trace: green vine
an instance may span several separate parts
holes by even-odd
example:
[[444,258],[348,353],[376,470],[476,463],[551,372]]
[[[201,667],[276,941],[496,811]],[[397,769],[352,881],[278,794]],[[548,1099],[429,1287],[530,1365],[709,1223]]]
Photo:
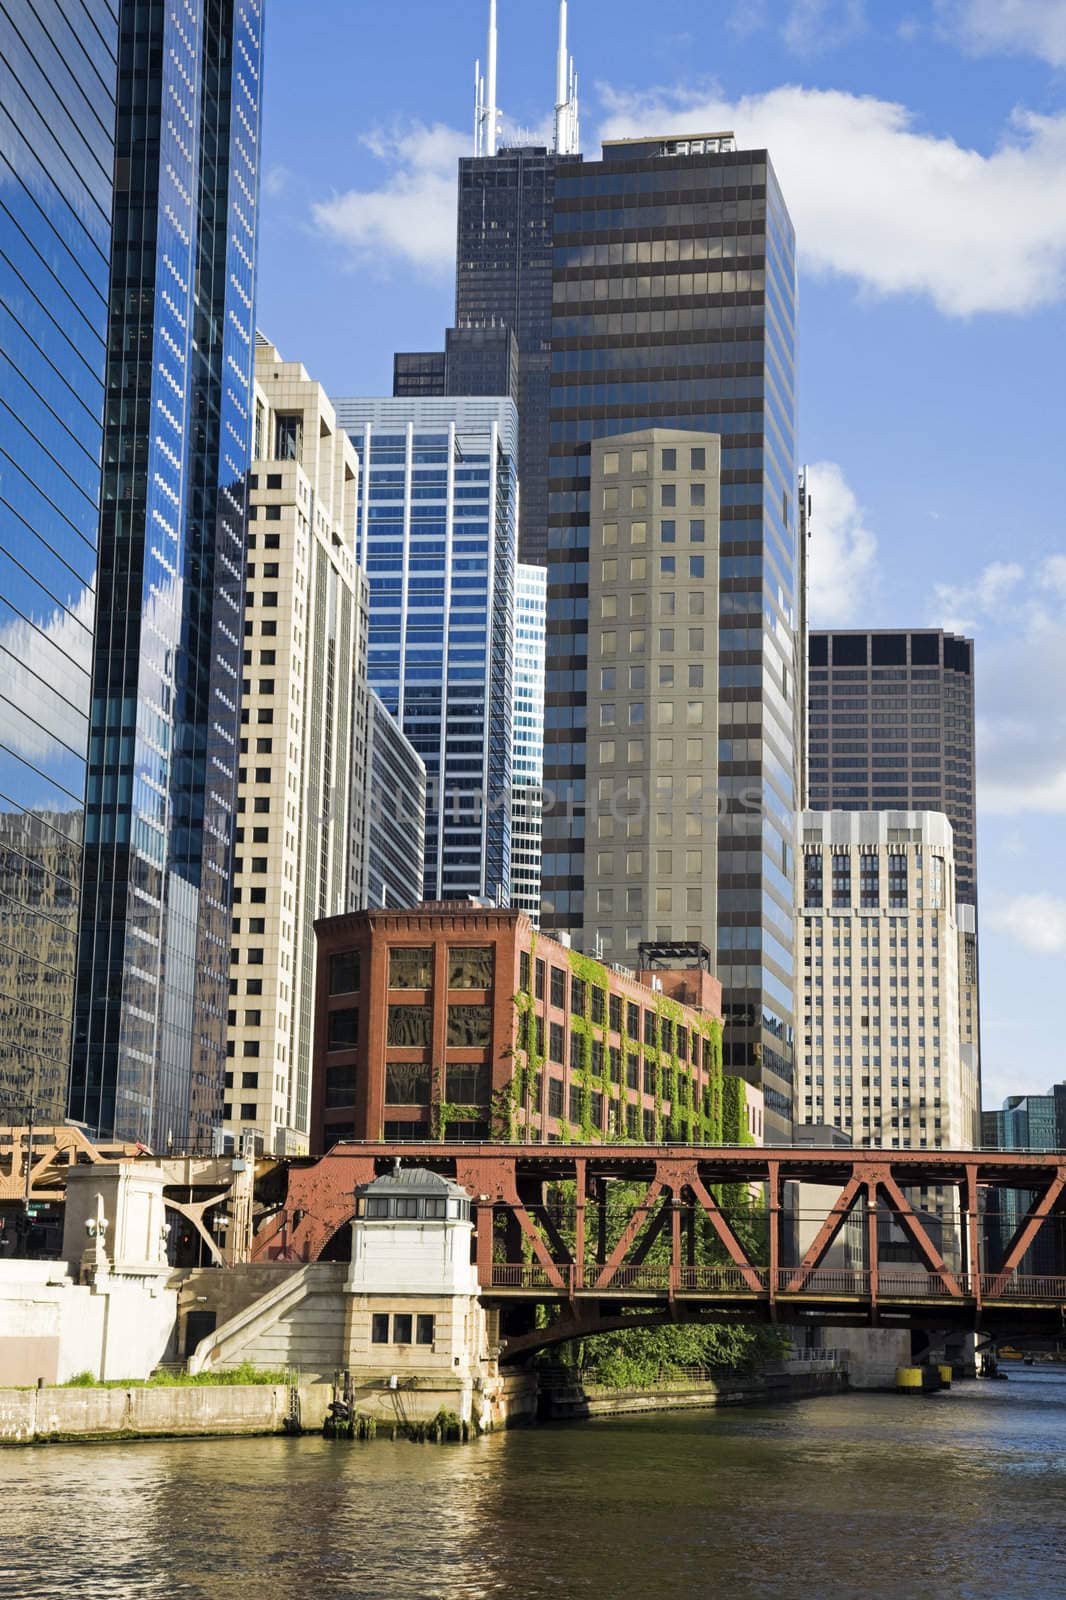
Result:
[[543,1125],[541,1107],[545,1054],[537,1047],[537,1024],[535,994],[536,954],[536,934],[534,930],[530,943],[528,981],[525,988],[520,988],[512,999],[517,1013],[516,1032],[516,1048],[510,1052],[514,1065],[508,1091],[510,1106],[504,1124],[507,1142],[517,1142],[520,1132],[528,1142]]
[[447,1129],[451,1123],[461,1121],[480,1121],[484,1110],[480,1105],[455,1103],[437,1099],[432,1106],[433,1137],[442,1140],[446,1139]]
[[[570,949],[567,953],[571,974],[582,984],[583,1012],[571,1015],[571,1037],[576,1033],[581,1041],[581,1062],[579,1070],[580,1104],[580,1133],[582,1142],[590,1143],[603,1141],[603,1130],[594,1128],[592,1113],[592,1096],[598,1083],[604,1108],[609,1106],[609,1052],[607,1042],[609,975],[604,964]],[[592,1017],[592,996],[594,987],[602,991],[604,1010],[602,1020],[595,1024]],[[596,1077],[593,1060],[593,1044],[597,1028],[601,1050],[600,1074]]]

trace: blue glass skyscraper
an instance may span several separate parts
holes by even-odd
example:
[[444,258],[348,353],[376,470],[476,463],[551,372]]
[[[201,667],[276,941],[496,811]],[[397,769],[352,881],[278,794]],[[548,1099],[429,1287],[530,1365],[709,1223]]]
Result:
[[517,412],[512,399],[437,399],[335,400],[338,423],[347,429],[360,455],[364,485],[357,558],[366,568],[370,585],[369,680],[426,764],[428,786],[424,886],[425,899],[508,898],[510,881],[510,794],[512,774],[512,691],[517,520]]
[[111,224],[117,33],[116,6],[109,0],[83,0],[75,7],[0,2],[0,1122],[19,1121],[32,1103],[38,1120],[61,1121],[65,1111],[74,998],[78,894],[81,866],[98,526]]
[[246,480],[252,453],[253,316],[263,11],[259,0],[183,0],[181,7],[127,0],[119,10],[117,126],[97,622],[94,653],[83,897],[70,1113],[104,1132],[159,1144],[205,1144],[220,1117],[224,1076],[233,818],[238,761]]

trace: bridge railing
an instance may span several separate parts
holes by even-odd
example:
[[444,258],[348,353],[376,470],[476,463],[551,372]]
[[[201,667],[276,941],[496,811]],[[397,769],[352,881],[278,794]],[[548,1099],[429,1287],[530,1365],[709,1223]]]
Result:
[[766,1269],[754,1268],[746,1272],[738,1267],[712,1266],[683,1266],[680,1270],[680,1286],[682,1290],[696,1290],[711,1293],[731,1293],[750,1294],[754,1292],[750,1279],[753,1272],[764,1292],[768,1287],[768,1273]]
[[[1066,1276],[1021,1275],[1015,1272],[974,1274],[881,1268],[877,1276],[877,1297],[882,1300],[976,1299],[979,1285],[981,1299],[1066,1303]],[[669,1263],[642,1263],[617,1266],[603,1284],[602,1293],[681,1293],[759,1298],[769,1295],[771,1272],[766,1268],[717,1265],[681,1266],[674,1275]],[[496,1263],[492,1266],[491,1287],[501,1289],[587,1293],[595,1291],[607,1268],[602,1264],[559,1263],[560,1285],[540,1262]],[[871,1273],[863,1269],[820,1267],[808,1270],[794,1266],[777,1269],[774,1287],[778,1295],[818,1299],[837,1298],[861,1300],[871,1299]]]
[[981,1296],[986,1299],[1008,1299],[1066,1301],[1066,1276],[1040,1276],[1011,1273],[985,1273],[981,1275]]
[[[492,1267],[492,1286],[502,1288],[525,1289],[538,1289],[550,1287],[550,1279],[544,1267],[539,1263],[494,1263]],[[564,1266],[560,1269],[565,1277],[569,1269]]]

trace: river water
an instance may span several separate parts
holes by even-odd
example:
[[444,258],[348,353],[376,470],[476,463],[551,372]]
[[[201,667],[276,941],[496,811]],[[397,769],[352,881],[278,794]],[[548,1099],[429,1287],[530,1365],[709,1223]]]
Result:
[[0,1596],[82,1600],[218,1600],[440,1600],[701,1597],[729,1600],[1066,1600],[1066,1373],[1038,1369],[1013,1370],[1009,1383],[970,1383],[938,1396],[848,1395],[774,1407],[656,1415],[515,1431],[464,1446],[328,1442],[313,1437],[13,1448],[0,1452]]

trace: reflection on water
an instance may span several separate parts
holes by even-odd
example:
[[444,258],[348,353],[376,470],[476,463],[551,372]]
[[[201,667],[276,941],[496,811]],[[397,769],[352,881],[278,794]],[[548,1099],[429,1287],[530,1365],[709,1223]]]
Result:
[[1004,1384],[969,1384],[935,1397],[846,1396],[783,1407],[641,1417],[504,1434],[464,1448],[270,1439],[40,1447],[0,1451],[0,1596],[127,1600],[158,1596],[214,1599],[232,1589],[244,1599],[473,1600],[497,1596],[641,1600],[660,1595],[759,1600],[795,1595],[830,1600],[1060,1600],[1066,1590],[1066,1373],[1027,1369]]

